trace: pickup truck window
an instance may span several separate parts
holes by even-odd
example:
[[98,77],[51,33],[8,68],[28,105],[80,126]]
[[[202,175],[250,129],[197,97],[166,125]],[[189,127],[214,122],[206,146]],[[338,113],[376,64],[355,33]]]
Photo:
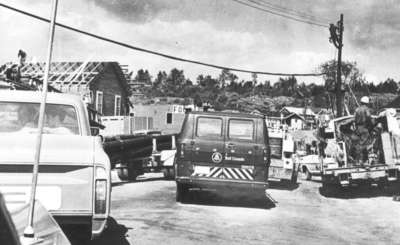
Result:
[[[38,126],[38,122],[40,103],[0,102],[0,132],[27,133],[35,133]],[[48,134],[79,134],[79,126],[75,109],[74,107],[69,105],[47,104],[46,106],[44,130],[43,133]]]
[[200,137],[205,136],[216,136],[218,137],[222,135],[222,119],[220,118],[199,117],[197,121],[197,130],[196,135]]
[[229,133],[228,137],[231,139],[251,140],[253,139],[254,125],[253,121],[251,120],[242,120],[232,119],[230,120],[229,121]]

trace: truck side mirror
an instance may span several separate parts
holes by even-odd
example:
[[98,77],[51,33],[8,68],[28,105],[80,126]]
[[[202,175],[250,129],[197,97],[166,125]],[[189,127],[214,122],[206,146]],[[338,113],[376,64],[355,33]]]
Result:
[[97,127],[90,127],[91,135],[94,136],[98,136],[100,132],[100,129]]

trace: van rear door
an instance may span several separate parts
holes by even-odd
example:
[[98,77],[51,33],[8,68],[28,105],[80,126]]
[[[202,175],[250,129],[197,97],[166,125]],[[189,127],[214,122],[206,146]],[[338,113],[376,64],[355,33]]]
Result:
[[195,128],[193,138],[191,142],[192,148],[192,162],[194,170],[193,176],[198,177],[219,177],[220,171],[215,167],[221,167],[224,157],[225,152],[224,145],[225,138],[223,133],[224,131],[224,122],[223,117],[220,117],[212,115],[198,115],[195,120]]
[[226,173],[225,177],[234,179],[247,180],[254,180],[254,175],[253,175],[256,156],[255,156],[260,150],[256,139],[257,131],[256,133],[257,124],[256,120],[248,118],[230,118],[227,122],[227,135],[225,143],[226,158],[224,164],[224,169]]

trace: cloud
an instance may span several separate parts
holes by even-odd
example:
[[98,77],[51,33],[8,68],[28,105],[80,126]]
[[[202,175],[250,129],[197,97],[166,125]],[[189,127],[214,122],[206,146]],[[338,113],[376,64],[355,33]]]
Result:
[[[60,2],[58,21],[88,31],[137,46],[185,58],[239,68],[277,72],[290,72],[297,73],[314,72],[319,64],[333,57],[334,47],[328,41],[329,33],[326,29],[292,21],[243,6],[232,1],[208,0],[71,0]],[[316,16],[320,19],[327,19],[326,23],[336,21],[342,12],[345,16],[345,33],[344,60],[357,61],[370,78],[383,80],[388,76],[399,78],[397,58],[399,54],[399,22],[396,14],[400,4],[394,1],[385,1],[377,2],[372,0],[340,1],[295,0],[279,1],[272,1],[287,8],[299,10]],[[199,73],[219,74],[219,70],[170,60],[155,56],[134,51],[68,31],[57,28],[54,56],[55,60],[116,60],[129,65],[135,70],[142,68],[148,69],[154,74],[160,70],[168,70],[175,67],[182,69],[193,81]],[[0,9],[0,27],[6,35],[0,40],[0,63],[9,60],[16,55],[18,49],[24,47],[28,54],[44,60],[47,41],[47,25],[13,13]],[[12,4],[18,7],[43,16],[50,16],[50,0],[39,0],[35,1],[21,0]],[[260,80],[268,79],[275,82],[277,77],[259,76]],[[250,75],[238,74],[242,79],[250,79]],[[305,77],[304,81],[318,81]],[[392,3],[392,7],[387,6],[388,2]]]

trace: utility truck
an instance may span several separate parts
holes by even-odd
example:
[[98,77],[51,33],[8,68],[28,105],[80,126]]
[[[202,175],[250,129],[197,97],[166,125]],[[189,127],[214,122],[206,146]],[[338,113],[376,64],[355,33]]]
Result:
[[372,119],[377,123],[373,133],[371,134],[372,142],[368,155],[368,160],[364,165],[357,164],[352,156],[356,150],[354,143],[355,131],[354,116],[347,116],[334,119],[329,122],[328,127],[324,128],[324,140],[326,144],[325,152],[326,157],[333,157],[335,161],[328,164],[324,162],[321,165],[321,172],[323,188],[328,189],[339,186],[348,186],[364,184],[376,184],[382,188],[391,182],[399,180],[400,160],[400,131],[398,121],[398,114],[395,109],[385,109]]

